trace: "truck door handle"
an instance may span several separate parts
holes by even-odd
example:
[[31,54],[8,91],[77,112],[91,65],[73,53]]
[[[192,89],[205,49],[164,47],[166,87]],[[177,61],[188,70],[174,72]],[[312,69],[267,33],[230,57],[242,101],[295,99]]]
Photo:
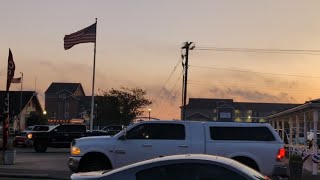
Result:
[[123,149],[116,149],[114,152],[118,154],[125,154],[127,152]]
[[188,148],[190,146],[186,145],[179,145],[179,147],[184,148]]
[[146,147],[152,147],[152,145],[150,144],[144,144],[141,146]]

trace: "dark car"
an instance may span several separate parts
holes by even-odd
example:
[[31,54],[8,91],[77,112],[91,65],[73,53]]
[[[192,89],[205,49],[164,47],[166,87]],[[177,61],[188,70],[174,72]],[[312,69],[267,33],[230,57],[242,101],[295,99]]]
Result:
[[22,132],[16,136],[15,137],[13,141],[13,144],[15,147],[20,146],[24,147],[31,146],[32,146],[33,141],[27,138],[28,134],[37,131],[41,131],[45,132],[49,130],[55,126],[45,125],[35,125],[33,126],[28,126],[32,128],[26,130]]
[[108,135],[107,132],[101,131],[97,132],[97,131],[93,132],[87,131],[87,128],[85,124],[61,124],[46,132],[38,132],[34,131],[30,133],[27,135],[28,139],[32,140],[33,142],[33,147],[36,152],[46,152],[47,148],[47,147],[60,148],[66,148],[70,147],[70,143],[75,139],[88,136],[95,136]]
[[27,133],[25,132],[23,132],[21,133],[16,136],[15,137],[13,141],[13,146],[17,147],[18,146],[27,147],[25,146],[30,146],[32,145],[31,141],[28,141],[27,137]]
[[103,131],[107,132],[108,135],[112,136],[118,133],[124,129],[124,126],[122,125],[111,125],[107,126],[100,130]]

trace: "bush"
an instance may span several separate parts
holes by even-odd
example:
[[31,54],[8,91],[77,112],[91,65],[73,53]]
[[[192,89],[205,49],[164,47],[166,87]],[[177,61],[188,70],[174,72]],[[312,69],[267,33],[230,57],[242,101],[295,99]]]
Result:
[[301,155],[297,153],[292,153],[289,158],[289,162],[302,162],[303,160],[303,159],[302,155]]

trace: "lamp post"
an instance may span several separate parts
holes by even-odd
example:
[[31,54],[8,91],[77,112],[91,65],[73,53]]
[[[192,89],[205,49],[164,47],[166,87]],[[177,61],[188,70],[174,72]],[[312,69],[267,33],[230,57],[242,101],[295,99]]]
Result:
[[151,108],[148,109],[149,117],[149,122],[150,120]]

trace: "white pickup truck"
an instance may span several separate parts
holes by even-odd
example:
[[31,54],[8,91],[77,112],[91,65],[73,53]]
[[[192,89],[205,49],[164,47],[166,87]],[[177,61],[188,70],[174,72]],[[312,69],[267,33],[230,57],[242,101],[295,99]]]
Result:
[[234,159],[255,169],[266,175],[271,176],[275,175],[282,176],[286,176],[286,167],[283,160],[285,154],[284,143],[276,132],[269,124],[263,123],[246,123],[224,122],[208,122],[186,121],[147,121],[134,124],[112,137],[103,136],[93,137],[88,137],[77,139],[71,143],[71,155],[68,162],[70,169],[75,172],[81,172],[108,169],[115,168],[136,162],[152,158],[176,154],[207,154],[223,156]]

